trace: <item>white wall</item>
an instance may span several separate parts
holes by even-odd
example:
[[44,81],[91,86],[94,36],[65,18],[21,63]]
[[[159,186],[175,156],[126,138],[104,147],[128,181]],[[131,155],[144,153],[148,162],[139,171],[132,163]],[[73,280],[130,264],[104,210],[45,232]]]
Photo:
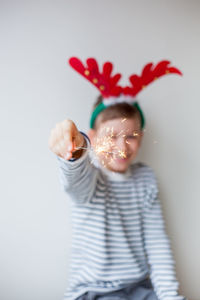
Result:
[[0,85],[1,107],[0,111],[1,133],[1,162],[0,257],[0,300],[49,300],[62,299],[67,281],[67,270],[70,239],[70,226],[68,200],[59,185],[56,159],[48,149],[48,139],[51,128],[58,122],[66,118],[72,118],[82,130],[87,130],[91,108],[98,91],[72,70],[66,62],[69,57],[75,55],[83,59],[92,56],[96,57],[100,63],[110,60],[115,63],[115,70],[121,72],[124,76],[121,82],[125,84],[130,73],[140,73],[144,64],[150,61],[157,62],[162,59],[168,59],[184,72],[183,78],[173,75],[161,79],[150,86],[140,94],[140,100],[147,119],[146,133],[139,158],[153,167],[159,179],[161,200],[167,225],[167,230],[172,242],[182,294],[193,300],[200,299],[200,267],[199,202],[199,156],[200,150],[199,127],[200,91],[199,86],[200,54],[200,2],[192,0],[145,0],[107,0],[9,1],[0,1],[1,63],[0,74]]

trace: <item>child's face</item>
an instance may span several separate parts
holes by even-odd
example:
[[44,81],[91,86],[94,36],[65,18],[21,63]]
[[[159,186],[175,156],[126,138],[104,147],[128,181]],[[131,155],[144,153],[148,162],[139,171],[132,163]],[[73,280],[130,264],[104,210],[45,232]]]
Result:
[[92,134],[89,134],[91,139],[92,145],[93,146],[101,164],[108,169],[112,171],[117,172],[124,173],[128,168],[131,163],[135,158],[138,152],[139,148],[141,144],[142,135],[142,131],[140,129],[140,125],[137,119],[127,119],[119,118],[117,119],[109,120],[102,123],[99,126],[96,130],[92,130]]

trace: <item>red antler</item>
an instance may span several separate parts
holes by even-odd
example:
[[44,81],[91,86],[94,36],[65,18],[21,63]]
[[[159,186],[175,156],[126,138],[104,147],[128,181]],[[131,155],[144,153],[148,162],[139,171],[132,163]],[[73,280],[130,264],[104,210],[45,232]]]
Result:
[[111,96],[115,96],[115,97],[119,96],[122,91],[122,87],[117,85],[118,82],[121,77],[121,74],[117,74],[112,77],[111,78],[111,74],[113,67],[112,63],[108,62],[105,62],[103,66],[103,70],[100,74],[97,62],[94,58],[89,58],[86,60],[87,66],[85,67],[81,61],[77,58],[76,57],[72,57],[69,59],[69,63],[73,69],[74,69],[93,84],[100,92],[104,98],[110,97]]
[[147,63],[143,69],[141,76],[134,74],[129,77],[129,79],[132,85],[131,87],[127,86],[123,88],[123,94],[126,95],[135,96],[144,88],[153,81],[160,77],[170,73],[175,73],[181,75],[183,74],[177,68],[173,67],[169,67],[170,61],[160,61],[154,68],[152,63]]

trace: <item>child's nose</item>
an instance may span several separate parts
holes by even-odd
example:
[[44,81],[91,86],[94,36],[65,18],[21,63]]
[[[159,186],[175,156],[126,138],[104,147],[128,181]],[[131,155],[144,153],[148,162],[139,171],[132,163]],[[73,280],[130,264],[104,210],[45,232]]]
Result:
[[128,144],[126,142],[126,138],[124,137],[120,137],[117,142],[117,146],[121,149],[119,150],[126,151]]

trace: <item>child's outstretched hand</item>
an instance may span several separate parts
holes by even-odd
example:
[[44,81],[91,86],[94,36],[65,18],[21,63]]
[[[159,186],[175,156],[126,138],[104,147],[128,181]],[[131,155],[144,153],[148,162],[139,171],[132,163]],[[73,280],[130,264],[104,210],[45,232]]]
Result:
[[[81,148],[86,146],[85,144],[85,140],[83,136],[78,130],[76,126],[73,121],[72,121],[68,119],[56,124],[56,127],[51,130],[51,134],[50,135],[48,144],[51,151],[53,152],[64,159],[68,160],[72,158],[79,158],[81,155],[83,151]],[[76,149],[79,148],[79,150]]]

